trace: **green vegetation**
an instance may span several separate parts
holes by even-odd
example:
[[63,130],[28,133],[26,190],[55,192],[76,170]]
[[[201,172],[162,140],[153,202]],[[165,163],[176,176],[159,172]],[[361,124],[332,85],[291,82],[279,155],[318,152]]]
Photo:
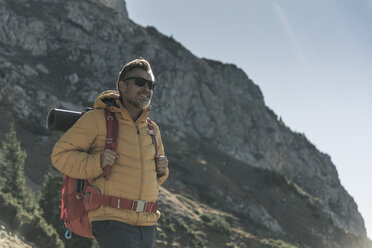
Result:
[[0,219],[8,224],[12,231],[16,231],[27,240],[34,243],[39,247],[63,247],[63,243],[59,238],[54,228],[47,224],[44,218],[41,216],[39,207],[37,203],[35,195],[27,188],[24,173],[24,165],[26,154],[21,148],[20,142],[16,139],[16,132],[13,124],[11,124],[9,132],[6,134],[6,138],[2,145],[2,150],[0,164],[0,168],[4,175],[1,185],[0,198]]
[[199,247],[203,247],[205,246],[205,242],[201,236],[190,226],[188,226],[186,222],[183,220],[179,222],[179,226],[182,227],[180,228],[186,231],[187,235],[191,237],[192,239],[191,238],[192,247],[196,247],[195,248]]
[[266,239],[262,239],[260,242],[263,244],[270,246],[268,247],[277,248],[298,248],[298,247],[285,242],[282,240]]
[[24,173],[24,165],[26,157],[26,152],[22,150],[20,142],[16,139],[16,132],[13,124],[11,124],[9,132],[6,135],[6,140],[2,142],[2,151],[0,165],[0,169],[3,173],[3,180],[2,184],[1,191],[5,193],[11,193],[12,195],[17,201],[20,204],[28,211],[35,211],[37,207],[35,199],[35,195],[26,187],[26,183]]
[[7,223],[12,230],[16,231],[27,240],[38,245],[36,246],[41,248],[56,247],[63,247],[63,243],[59,238],[54,228],[47,224],[45,220],[41,216],[39,212],[29,212],[24,209],[23,206],[18,203],[18,199],[15,198],[9,193],[0,192],[0,212],[3,213],[0,218]]
[[64,248],[74,247],[89,248],[95,245],[91,239],[82,238],[74,234],[71,240],[66,240],[64,236],[66,229],[60,218],[61,192],[63,179],[63,175],[51,166],[46,176],[41,193],[40,202],[35,195],[26,185],[26,181],[24,173],[24,167],[26,156],[26,152],[21,148],[21,144],[17,139],[14,124],[11,124],[5,140],[2,144],[2,151],[0,154],[0,169],[3,173],[0,184],[0,219],[7,223],[12,231],[16,231],[28,241],[32,242],[39,247],[66,247]]
[[295,192],[306,200],[310,205],[314,207],[321,203],[320,202],[319,198],[315,197],[310,194],[306,192],[298,185],[294,182],[285,177],[284,177],[287,183],[292,189]]
[[[159,220],[159,224],[163,231],[164,230],[165,230],[169,232],[174,233],[176,232],[176,230],[175,226],[174,221],[171,216],[167,215],[169,214],[162,213],[161,218]],[[165,232],[161,232],[165,234],[165,238],[166,236]]]
[[[162,213],[162,215],[160,219],[159,220],[160,231],[158,234],[158,238],[163,239],[167,239],[174,234],[179,235],[180,233],[185,234],[185,230],[188,237],[189,242],[190,241],[192,245],[191,247],[204,247],[205,243],[203,239],[200,235],[195,229],[197,229],[191,226],[190,226],[183,220],[177,220],[175,219],[170,215]],[[182,244],[185,246],[189,247],[186,244]]]
[[215,231],[222,234],[227,234],[228,236],[231,232],[231,226],[222,215],[208,213],[204,213],[200,215],[200,216],[206,223],[208,227],[212,228]]
[[0,202],[0,219],[6,223],[12,231],[16,231],[28,241],[33,243],[39,247],[63,247],[67,248],[71,247],[91,248],[93,243],[91,239],[82,238],[74,235],[71,240],[67,240],[63,237],[66,230],[60,218],[61,191],[62,187],[62,174],[51,166],[49,171],[45,178],[45,180],[41,194],[40,203],[33,192],[26,185],[26,181],[24,173],[24,168],[26,153],[21,147],[20,143],[17,139],[14,124],[11,124],[5,140],[2,144],[2,151],[0,154],[0,169],[4,174],[1,181]]

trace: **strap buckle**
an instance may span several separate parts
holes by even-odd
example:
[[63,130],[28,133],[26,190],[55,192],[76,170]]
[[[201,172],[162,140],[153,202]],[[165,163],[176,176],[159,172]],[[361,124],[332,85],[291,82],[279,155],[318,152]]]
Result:
[[148,133],[150,136],[154,136],[155,134],[154,130],[150,129],[148,129]]
[[113,142],[113,138],[106,138],[106,144],[112,144]]
[[147,202],[146,201],[138,200],[133,200],[131,211],[132,210],[136,212],[144,212]]

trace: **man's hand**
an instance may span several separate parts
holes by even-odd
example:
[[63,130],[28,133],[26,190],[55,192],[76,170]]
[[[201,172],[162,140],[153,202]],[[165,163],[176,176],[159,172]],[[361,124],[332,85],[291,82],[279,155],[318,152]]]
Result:
[[111,167],[113,166],[116,160],[119,156],[115,151],[109,149],[105,149],[103,153],[101,155],[101,167],[102,169],[108,165]]
[[160,176],[165,174],[166,170],[166,169],[168,166],[168,161],[166,157],[167,156],[158,156],[155,158],[156,162],[156,171],[159,176],[160,174]]

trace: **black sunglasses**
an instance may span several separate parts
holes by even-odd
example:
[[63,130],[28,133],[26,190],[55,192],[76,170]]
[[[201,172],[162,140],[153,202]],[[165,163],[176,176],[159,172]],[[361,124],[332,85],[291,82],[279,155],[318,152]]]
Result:
[[134,79],[134,81],[135,85],[139,87],[143,87],[146,83],[147,84],[149,89],[152,90],[154,90],[156,83],[155,81],[147,80],[143,78],[139,77],[129,77],[122,80],[127,80]]

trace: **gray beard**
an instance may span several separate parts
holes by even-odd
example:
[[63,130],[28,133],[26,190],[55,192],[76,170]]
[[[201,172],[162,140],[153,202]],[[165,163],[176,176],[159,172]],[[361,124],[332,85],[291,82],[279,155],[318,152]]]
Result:
[[138,109],[142,109],[142,110],[146,108],[150,105],[151,101],[151,99],[147,101],[141,101],[138,99],[134,101],[132,100],[127,101],[133,106]]

